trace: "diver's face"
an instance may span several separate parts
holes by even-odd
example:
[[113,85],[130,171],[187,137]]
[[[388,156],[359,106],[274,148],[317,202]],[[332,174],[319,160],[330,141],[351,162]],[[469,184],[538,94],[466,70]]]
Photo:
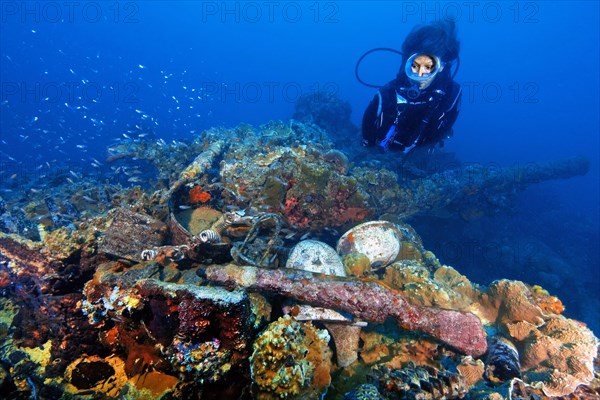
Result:
[[435,67],[435,61],[429,56],[425,55],[421,55],[416,57],[413,62],[411,68],[412,73],[421,77],[426,76],[432,73]]

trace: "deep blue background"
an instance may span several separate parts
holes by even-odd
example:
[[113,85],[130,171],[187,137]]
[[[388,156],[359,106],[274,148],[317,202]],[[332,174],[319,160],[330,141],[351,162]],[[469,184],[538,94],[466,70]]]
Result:
[[[599,9],[597,1],[569,2],[528,1],[522,2],[368,2],[364,1],[310,2],[163,2],[159,1],[79,2],[70,7],[63,2],[24,2],[2,1],[0,36],[1,51],[0,162],[21,164],[26,171],[66,161],[85,164],[106,158],[106,148],[113,140],[149,131],[166,140],[188,138],[214,125],[234,126],[242,122],[261,124],[273,119],[288,119],[299,94],[321,89],[332,90],[353,105],[353,121],[359,124],[363,109],[375,91],[359,84],[354,77],[355,62],[362,53],[373,47],[399,47],[413,25],[441,18],[456,19],[462,44],[461,65],[457,78],[464,88],[461,114],[446,148],[465,162],[505,166],[584,155],[593,165],[587,176],[537,185],[522,194],[517,215],[505,220],[504,229],[529,238],[538,230],[541,237],[577,243],[587,239],[586,253],[577,255],[580,277],[592,286],[599,282],[598,248],[599,194]],[[361,76],[369,82],[383,84],[394,77],[400,57],[385,52],[369,56],[361,66]],[[483,265],[476,277],[481,281],[502,276],[502,271],[487,271]],[[461,258],[446,260],[461,269]]]

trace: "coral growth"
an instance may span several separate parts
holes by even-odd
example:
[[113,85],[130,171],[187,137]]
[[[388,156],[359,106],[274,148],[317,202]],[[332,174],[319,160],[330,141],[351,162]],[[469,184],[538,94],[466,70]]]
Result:
[[189,202],[190,204],[201,203],[205,203],[211,200],[212,197],[210,193],[206,191],[203,191],[202,186],[198,185],[192,188],[189,192],[188,197],[189,195]]
[[116,354],[121,355],[125,361],[124,369],[128,377],[154,371],[197,382],[197,384],[224,381],[231,372],[241,367],[249,352],[249,336],[253,331],[248,297],[243,293],[226,291],[222,289],[170,283],[147,279],[157,272],[157,264],[124,270],[115,262],[101,267],[85,289],[86,300],[82,307],[92,323],[98,327],[102,342]]
[[525,378],[529,383],[540,382],[545,396],[560,396],[570,394],[580,385],[585,385],[590,383],[594,377],[594,360],[598,355],[598,340],[591,331],[578,322],[562,317],[551,317],[539,328],[532,329],[527,337],[522,341],[523,349],[522,360]]
[[372,271],[371,266],[371,262],[367,256],[361,253],[352,252],[343,256],[343,259],[342,259],[347,276],[352,276],[361,277],[367,275]]
[[463,378],[466,384],[469,388],[479,382],[483,380],[483,375],[485,370],[485,366],[482,360],[475,360],[470,356],[465,356],[461,361],[456,367],[458,371]]
[[[32,181],[27,191],[6,190],[0,199],[0,230],[0,260],[0,390],[10,398],[243,398],[253,392],[257,398],[319,398],[329,389],[335,399],[352,388],[346,398],[377,399],[405,395],[415,398],[461,398],[499,398],[598,397],[598,340],[587,327],[563,316],[562,302],[540,287],[502,279],[482,288],[426,250],[416,231],[401,221],[418,213],[454,214],[470,220],[507,206],[524,183],[585,174],[590,164],[582,158],[492,171],[477,165],[436,171],[421,170],[408,161],[399,171],[393,159],[360,161],[341,150],[354,146],[346,139],[355,133],[346,103],[324,93],[325,104],[303,98],[296,109],[299,121],[273,121],[261,127],[211,128],[189,144],[138,139],[119,142],[109,149],[110,179],[102,173],[87,176],[81,171],[54,171]],[[330,246],[347,230],[336,253]],[[363,223],[376,215],[380,220]]]
[[329,341],[329,334],[324,330],[318,330],[309,322],[297,322],[292,317],[286,316],[274,322],[254,341],[254,350],[250,360],[253,381],[257,388],[257,399],[319,399],[326,390],[330,383],[331,353],[327,345]]
[[531,289],[533,295],[537,304],[545,313],[550,314],[556,314],[558,315],[564,312],[565,308],[561,301],[556,297],[550,295],[548,291],[537,285],[534,285]]

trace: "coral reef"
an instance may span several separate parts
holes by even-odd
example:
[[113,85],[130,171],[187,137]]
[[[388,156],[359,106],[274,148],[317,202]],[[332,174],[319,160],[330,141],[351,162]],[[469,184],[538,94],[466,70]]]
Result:
[[[563,302],[541,287],[500,279],[483,288],[453,268],[442,264],[404,219],[418,214],[455,215],[468,221],[509,207],[517,192],[533,183],[585,174],[590,164],[582,158],[496,169],[456,164],[441,170],[421,169],[408,160],[399,170],[392,160],[363,160],[346,138],[357,130],[349,121],[350,108],[334,96],[323,92],[319,103],[303,97],[291,122],[274,121],[257,128],[246,125],[206,130],[190,143],[135,139],[122,140],[110,147],[105,166],[96,160],[92,171],[60,169],[26,181],[22,190],[3,190],[0,208],[0,391],[9,398],[170,398],[319,398],[323,397],[356,399],[411,398],[486,398],[598,398],[598,340],[586,326],[563,315]],[[566,263],[543,263],[549,282],[555,282]]]
[[[227,207],[242,209],[250,207],[258,211],[281,212],[293,227],[318,232],[364,221],[371,216],[389,213],[405,218],[420,213],[449,212],[460,215],[465,207],[486,204],[486,211],[505,208],[506,198],[533,183],[585,174],[590,163],[580,158],[501,169],[490,170],[484,166],[451,164],[449,169],[430,174],[412,173],[404,167],[399,174],[374,162],[364,162],[353,166],[345,153],[333,148],[337,132],[326,131],[314,124],[292,120],[288,123],[273,121],[257,129],[245,124],[232,129],[216,128],[205,131],[190,143],[135,139],[123,141],[109,148],[109,163],[112,176],[88,176],[68,169],[57,171],[53,181],[62,182],[70,176],[78,180],[73,184],[48,187],[44,181],[43,189],[28,196],[8,195],[0,200],[0,228],[37,240],[47,230],[68,226],[72,229],[74,220],[100,215],[113,207],[122,206],[164,221],[165,207],[174,194],[184,188],[198,191],[203,200],[222,212]],[[220,185],[220,191],[209,188],[211,184]],[[105,185],[98,186],[98,181],[108,181]],[[38,221],[45,222],[40,232]],[[332,105],[340,101],[332,98]],[[29,208],[29,215],[22,213]],[[149,170],[143,163],[151,165]]]
[[548,318],[543,325],[538,328],[532,329],[530,333],[523,341],[523,353],[522,358],[525,380],[531,383],[538,382],[542,383],[542,390],[546,396],[562,396],[573,392],[580,385],[589,384],[594,378],[594,360],[598,355],[598,340],[591,331],[583,326],[579,322],[560,317]]
[[[555,314],[553,309],[546,313],[547,308],[542,309],[539,303],[539,288],[530,289],[523,282],[503,280],[494,282],[486,289],[473,285],[449,267],[443,267],[436,270],[433,279],[424,267],[413,264],[395,263],[386,270],[386,280],[392,287],[397,288],[414,304],[433,305],[472,312],[485,321],[498,327],[515,341],[513,345],[501,340],[500,368],[511,368],[498,375],[497,355],[489,355],[486,361],[487,376],[493,380],[505,380],[521,375],[531,384],[538,382],[543,385],[543,391],[548,396],[561,396],[573,392],[578,385],[590,383],[594,375],[593,361],[597,356],[598,340],[589,329],[577,322]],[[549,296],[545,295],[543,305]],[[519,359],[523,365],[519,366]]]
[[[130,269],[120,274],[118,264],[110,264],[100,267],[93,280],[87,283],[84,293],[87,298],[82,307],[92,324],[98,326],[105,345],[120,353],[125,352],[126,358],[125,368],[128,375],[140,368],[153,368],[166,373],[176,373],[184,377],[192,377],[198,381],[215,382],[240,365],[247,355],[252,324],[248,297],[243,292],[229,292],[221,289],[164,282],[149,278],[157,271],[156,267]],[[164,355],[169,362],[165,363]]]

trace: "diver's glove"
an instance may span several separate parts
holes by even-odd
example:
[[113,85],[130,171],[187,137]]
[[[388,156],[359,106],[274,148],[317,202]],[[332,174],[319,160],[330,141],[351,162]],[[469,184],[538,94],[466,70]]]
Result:
[[392,124],[385,137],[377,144],[381,147],[382,147],[386,153],[389,149],[390,144],[393,142],[395,137],[397,133],[396,124]]
[[416,147],[416,143],[415,143],[410,146],[404,148],[403,153],[405,155],[407,155],[412,149]]

